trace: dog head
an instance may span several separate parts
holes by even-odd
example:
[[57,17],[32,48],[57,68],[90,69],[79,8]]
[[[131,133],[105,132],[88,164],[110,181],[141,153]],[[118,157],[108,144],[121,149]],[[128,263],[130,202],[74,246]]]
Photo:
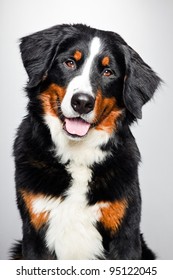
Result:
[[102,130],[109,134],[113,134],[116,130],[118,121],[122,119],[129,122],[142,117],[142,106],[151,99],[160,82],[159,78],[134,50],[128,46],[124,40],[117,34],[112,32],[98,30],[84,25],[77,24],[75,25],[59,25],[23,38],[22,37],[20,46],[23,62],[29,78],[27,88],[32,105],[34,99],[39,102],[42,116],[51,116],[57,119],[61,122],[64,133],[72,139],[81,139],[93,130]]

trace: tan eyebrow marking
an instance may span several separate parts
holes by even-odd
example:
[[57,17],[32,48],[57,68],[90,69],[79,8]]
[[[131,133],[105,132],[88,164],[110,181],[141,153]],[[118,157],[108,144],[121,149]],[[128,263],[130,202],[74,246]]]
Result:
[[110,62],[110,58],[107,56],[105,56],[102,60],[102,65],[104,66],[108,66]]
[[82,52],[81,52],[78,50],[76,50],[74,54],[74,57],[76,61],[79,61],[82,57]]

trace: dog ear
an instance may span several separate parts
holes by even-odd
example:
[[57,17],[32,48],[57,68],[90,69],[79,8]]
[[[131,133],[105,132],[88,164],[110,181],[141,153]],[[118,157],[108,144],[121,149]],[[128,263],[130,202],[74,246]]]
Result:
[[63,28],[59,25],[33,34],[22,38],[21,40],[20,49],[23,62],[25,68],[29,78],[28,85],[28,87],[33,87],[37,86],[40,82],[46,78],[47,72],[52,64],[54,59],[57,52],[58,45],[61,39],[62,35]]
[[126,108],[137,118],[140,119],[142,118],[142,106],[151,99],[161,80],[156,74],[142,59],[134,50],[127,45],[124,45],[123,47],[125,55],[126,75],[125,73],[124,84],[123,97]]

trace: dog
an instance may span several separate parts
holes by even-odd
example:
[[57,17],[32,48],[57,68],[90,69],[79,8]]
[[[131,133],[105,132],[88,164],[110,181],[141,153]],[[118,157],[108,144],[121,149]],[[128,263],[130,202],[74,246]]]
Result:
[[161,81],[159,77],[125,41],[117,34],[113,32],[100,30],[81,24],[64,24],[55,26],[22,38],[20,44],[21,57],[28,76],[26,91],[28,99],[27,114],[18,129],[14,145],[16,194],[18,206],[23,224],[23,238],[12,248],[12,259],[81,259],[86,260],[103,259],[107,260],[111,259],[120,260],[155,259],[155,254],[147,246],[140,231],[141,209],[141,197],[138,176],[138,167],[140,160],[140,154],[134,138],[130,130],[130,125],[142,117],[142,106],[152,98]]

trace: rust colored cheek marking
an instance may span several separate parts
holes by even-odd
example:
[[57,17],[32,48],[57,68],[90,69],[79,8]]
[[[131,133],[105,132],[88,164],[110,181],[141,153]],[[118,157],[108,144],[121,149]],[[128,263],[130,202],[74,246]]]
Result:
[[51,84],[48,89],[40,94],[39,99],[41,100],[43,108],[44,113],[47,114],[58,117],[57,116],[58,114],[58,107],[61,103],[64,97],[66,91],[65,88],[61,87],[56,84]]
[[82,56],[82,52],[81,52],[78,50],[76,50],[74,54],[74,57],[76,61],[77,61],[81,60]]
[[94,121],[97,125],[94,127],[98,130],[103,130],[111,134],[115,131],[116,127],[116,123],[117,119],[121,116],[122,112],[123,111],[119,108],[118,108],[116,100],[114,97],[108,98],[103,97],[101,91],[98,91],[96,98],[95,107],[94,112],[95,110],[95,119]]
[[38,230],[48,221],[49,213],[48,211],[44,211],[39,213],[35,213],[33,209],[33,204],[35,200],[40,198],[44,198],[45,197],[41,194],[33,194],[33,193],[22,190],[21,193],[23,199],[25,203],[27,209],[29,213],[31,223],[34,227],[37,231]]
[[105,207],[104,205],[101,209],[101,216],[100,221],[104,227],[106,229],[110,231],[111,235],[112,235],[117,231],[121,224],[126,212],[127,206],[127,202],[125,199],[121,199],[123,200],[107,203],[109,204]]
[[107,56],[103,58],[101,64],[102,62],[102,64],[104,67],[109,65],[110,63],[110,58]]

